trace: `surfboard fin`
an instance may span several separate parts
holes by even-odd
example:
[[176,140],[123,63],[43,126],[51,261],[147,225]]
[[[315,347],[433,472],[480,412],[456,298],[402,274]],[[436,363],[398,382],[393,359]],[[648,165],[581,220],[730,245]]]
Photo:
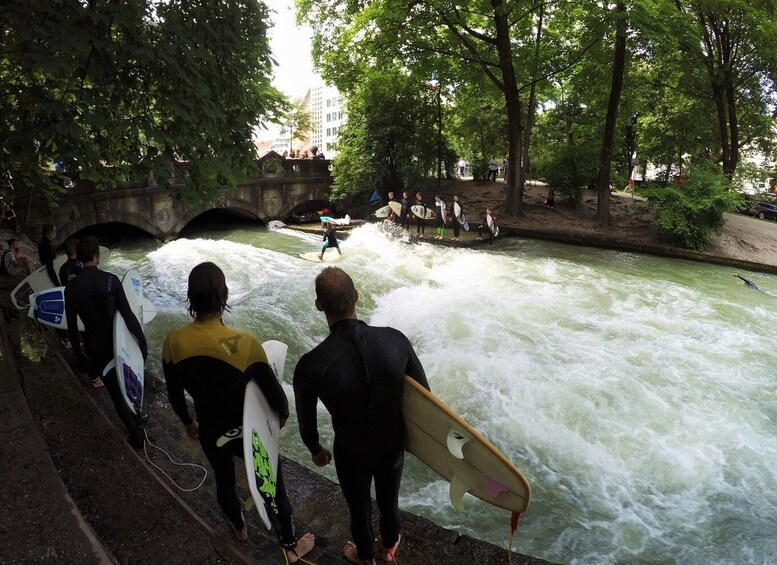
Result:
[[229,442],[233,440],[238,439],[243,437],[243,430],[242,426],[227,431],[223,435],[219,437],[215,445],[220,448]]
[[106,376],[110,370],[116,368],[116,362],[115,358],[109,362],[103,370],[102,375],[102,376]]
[[462,449],[465,444],[470,441],[470,438],[451,428],[448,432],[447,441],[447,446],[450,453],[458,459],[464,459],[464,457]]
[[467,485],[456,476],[451,478],[449,496],[451,503],[457,511],[464,511],[463,495],[470,490],[470,487]]

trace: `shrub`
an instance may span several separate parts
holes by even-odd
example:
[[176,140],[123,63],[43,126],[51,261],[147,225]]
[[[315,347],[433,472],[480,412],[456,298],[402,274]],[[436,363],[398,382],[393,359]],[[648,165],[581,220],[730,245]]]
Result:
[[683,185],[657,186],[654,182],[641,191],[647,196],[649,205],[656,213],[656,225],[671,236],[674,243],[693,249],[703,250],[714,232],[719,234],[725,224],[723,213],[736,209],[740,202],[742,196],[734,191],[729,180],[718,167],[710,166],[691,166],[688,171],[688,177]]
[[596,183],[598,171],[596,151],[584,146],[572,145],[559,146],[556,151],[547,153],[534,164],[537,176],[544,178],[547,183],[555,189],[564,197],[576,203],[580,202],[585,187],[592,183]]

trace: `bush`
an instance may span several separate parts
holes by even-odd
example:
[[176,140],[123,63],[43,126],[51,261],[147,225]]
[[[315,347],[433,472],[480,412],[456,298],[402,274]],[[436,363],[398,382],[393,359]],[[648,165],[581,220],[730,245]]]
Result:
[[546,154],[535,163],[535,168],[537,176],[544,178],[546,182],[564,197],[576,203],[580,202],[585,187],[592,183],[596,184],[598,172],[597,158],[595,150],[582,146],[560,146],[557,151]]
[[693,249],[701,250],[705,248],[712,234],[720,232],[725,224],[723,214],[738,207],[742,198],[740,194],[734,191],[729,180],[718,167],[711,166],[690,166],[687,181],[682,185],[658,186],[653,182],[641,191],[647,196],[649,205],[656,213],[656,225],[671,236],[674,243]]

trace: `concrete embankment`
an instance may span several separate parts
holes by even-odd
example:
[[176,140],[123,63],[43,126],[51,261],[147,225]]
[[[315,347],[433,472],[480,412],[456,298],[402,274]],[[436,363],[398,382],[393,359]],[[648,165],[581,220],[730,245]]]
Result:
[[[3,366],[0,381],[2,459],[0,463],[0,500],[5,511],[0,516],[0,563],[285,563],[274,537],[261,527],[255,509],[247,513],[251,534],[248,543],[236,542],[218,508],[212,474],[198,446],[186,439],[161,390],[156,390],[150,377],[145,406],[149,415],[148,433],[152,441],[167,450],[175,460],[203,464],[210,472],[202,488],[192,492],[179,492],[124,441],[125,433],[104,389],[90,389],[87,377],[73,372],[71,354],[59,346],[53,331],[38,328],[32,321],[10,308],[7,300],[12,281],[0,281],[3,300],[0,322]],[[284,473],[299,532],[312,531],[317,535],[317,545],[309,560],[319,564],[342,563],[340,548],[349,535],[347,509],[337,485],[301,465],[284,460]],[[438,527],[419,517],[403,512],[403,542],[397,558],[405,565],[436,563],[507,563],[508,550]],[[198,484],[202,471],[172,466],[162,454],[150,449],[148,455],[185,488]],[[513,564],[546,563],[513,552]],[[237,492],[248,492],[242,479]]]

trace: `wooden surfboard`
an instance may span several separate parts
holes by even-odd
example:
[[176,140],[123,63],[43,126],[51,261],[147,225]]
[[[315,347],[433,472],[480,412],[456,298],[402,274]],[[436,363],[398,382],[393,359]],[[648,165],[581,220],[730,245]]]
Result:
[[521,472],[496,447],[439,399],[411,378],[405,376],[403,408],[407,431],[406,450],[451,483],[449,494],[452,505],[459,510],[463,509],[463,497],[466,492],[492,505],[517,513],[522,513],[527,509],[531,494],[528,482]]
[[433,208],[426,207],[418,205],[412,205],[411,208],[412,213],[418,217],[425,219],[432,219],[436,216]]
[[387,218],[392,212],[392,211],[391,207],[387,205],[387,206],[380,208],[374,212],[374,216],[378,218]]
[[393,213],[397,215],[401,215],[402,211],[402,207],[401,203],[393,201],[392,201],[388,203],[388,205]]

